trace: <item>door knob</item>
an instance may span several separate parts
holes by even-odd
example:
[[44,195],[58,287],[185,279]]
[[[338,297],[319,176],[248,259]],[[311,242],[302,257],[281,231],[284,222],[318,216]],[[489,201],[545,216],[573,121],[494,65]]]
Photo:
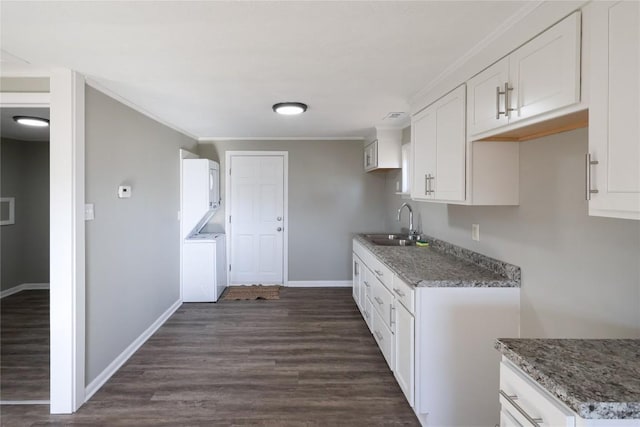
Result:
[[277,219],[277,221],[282,221],[282,217],[278,216]]
[[282,231],[282,227],[278,227],[277,230],[278,232]]

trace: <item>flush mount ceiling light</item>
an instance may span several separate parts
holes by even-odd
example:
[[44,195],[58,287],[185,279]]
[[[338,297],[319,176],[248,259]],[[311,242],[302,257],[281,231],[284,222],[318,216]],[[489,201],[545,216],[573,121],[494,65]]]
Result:
[[273,105],[273,111],[279,114],[286,115],[296,115],[304,113],[308,108],[306,104],[298,102],[284,102],[282,103],[278,103]]
[[28,116],[14,116],[13,119],[16,122],[22,125],[34,127],[45,127],[49,126],[49,120],[43,118]]

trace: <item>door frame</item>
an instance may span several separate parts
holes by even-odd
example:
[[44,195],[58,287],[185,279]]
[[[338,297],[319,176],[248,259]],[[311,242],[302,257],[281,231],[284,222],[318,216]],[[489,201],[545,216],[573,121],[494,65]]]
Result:
[[85,229],[84,214],[85,192],[85,97],[83,76],[69,69],[60,69],[34,73],[7,71],[2,77],[48,77],[51,90],[47,93],[16,92],[0,94],[0,107],[50,107],[50,132],[50,360],[50,414],[72,414],[85,402]]
[[226,253],[227,265],[227,286],[230,286],[231,282],[230,265],[231,267],[231,245],[233,244],[230,231],[232,226],[229,221],[231,209],[231,168],[231,157],[281,156],[283,159],[283,212],[284,218],[283,225],[284,229],[283,238],[283,286],[288,286],[288,260],[289,256],[288,245],[289,230],[288,203],[288,151],[226,151],[225,156],[225,171],[224,175],[225,187],[225,231],[227,235]]

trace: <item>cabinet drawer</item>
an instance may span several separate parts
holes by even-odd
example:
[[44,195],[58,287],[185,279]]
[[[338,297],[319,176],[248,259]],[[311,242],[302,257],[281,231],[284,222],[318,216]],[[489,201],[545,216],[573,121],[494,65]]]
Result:
[[394,347],[393,342],[393,335],[389,329],[376,310],[372,310],[372,332],[377,343],[380,348],[387,363],[390,369],[393,370],[393,351]]
[[374,307],[386,325],[390,328],[392,327],[392,320],[394,299],[393,295],[377,278],[373,278],[370,282],[372,286],[371,300]]
[[414,312],[415,300],[415,288],[412,286],[407,284],[396,276],[393,279],[393,287],[392,289],[395,297],[411,314],[415,314]]
[[393,278],[394,276],[391,270],[374,256],[371,256],[370,260],[365,261],[371,270],[374,274],[382,283],[388,290],[391,290],[393,285]]
[[506,412],[521,425],[526,426],[536,425],[530,421],[534,420],[539,425],[575,427],[575,417],[572,412],[561,403],[550,395],[530,378],[516,368],[503,361],[500,366],[500,400],[502,411]]
[[353,252],[366,264],[367,260],[366,259],[366,254],[370,253],[359,243],[359,242],[354,239],[352,242]]

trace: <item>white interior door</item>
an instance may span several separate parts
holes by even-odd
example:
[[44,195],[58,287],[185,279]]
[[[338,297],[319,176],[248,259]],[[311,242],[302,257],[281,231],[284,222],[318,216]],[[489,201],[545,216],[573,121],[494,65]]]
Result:
[[230,214],[229,220],[230,234],[230,283],[234,285],[261,284],[284,284],[284,234],[285,164],[285,157],[281,155],[232,155],[229,160],[230,174]]

